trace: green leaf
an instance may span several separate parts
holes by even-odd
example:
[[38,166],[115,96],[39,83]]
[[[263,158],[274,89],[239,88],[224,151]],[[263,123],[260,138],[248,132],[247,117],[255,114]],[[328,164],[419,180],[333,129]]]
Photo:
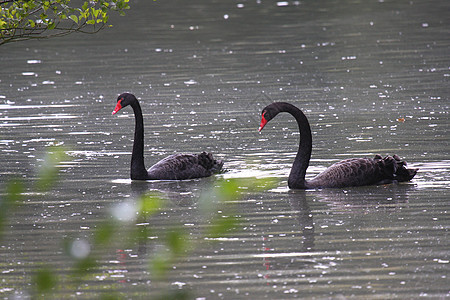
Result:
[[48,17],[45,13],[41,13],[39,17],[41,21],[42,20],[44,22],[46,22],[46,20]]
[[90,270],[94,268],[97,264],[95,260],[90,256],[87,257],[82,259],[77,262],[74,269],[75,273],[74,275],[80,279],[82,279],[79,277],[81,277],[88,274]]
[[[1,19],[0,20],[0,29],[6,28],[5,27],[5,26],[7,23]],[[0,35],[1,37],[1,32]]]
[[151,267],[151,272],[155,277],[157,279],[162,279],[166,275],[170,265],[170,259],[165,253],[159,252],[152,259],[150,267]]
[[13,179],[8,182],[6,186],[6,195],[0,198],[0,241],[3,233],[3,227],[7,217],[11,212],[12,208],[23,200],[24,185],[22,180],[18,179]]
[[86,22],[86,23],[90,25],[94,25],[95,24],[95,20],[91,20],[93,19],[89,20]]
[[148,217],[154,214],[159,211],[162,207],[162,201],[161,199],[157,194],[153,193],[145,193],[141,198],[139,202],[139,215],[143,216]]
[[234,229],[237,225],[240,219],[236,216],[219,216],[213,220],[211,225],[206,235],[209,238],[217,238],[225,236],[230,230]]
[[97,245],[104,245],[111,241],[114,236],[114,235],[116,228],[115,224],[111,222],[106,222],[97,227],[97,228],[94,235],[94,243]]
[[91,9],[92,15],[95,17],[93,18],[97,18],[98,14],[102,11],[99,9],[95,9],[93,8]]
[[36,188],[40,191],[45,191],[51,188],[57,181],[59,171],[58,166],[63,160],[68,159],[67,155],[64,148],[60,146],[54,146],[49,148],[48,153],[47,153],[39,170],[39,174],[38,179],[36,183]]
[[79,22],[80,21],[83,19],[87,19],[88,14],[85,12],[80,12]]
[[277,180],[272,178],[264,178],[260,179],[254,178],[237,178],[225,180],[220,183],[215,191],[217,195],[221,196],[223,201],[231,201],[239,199],[242,195],[242,191],[253,192],[257,192],[267,190],[276,187]]
[[42,293],[47,292],[56,286],[57,280],[55,275],[51,270],[47,269],[40,269],[42,270],[38,270],[34,278],[34,282],[39,293]]
[[216,191],[217,194],[222,196],[222,199],[227,200],[234,200],[238,199],[240,195],[240,191],[239,190],[240,184],[239,179],[229,179],[221,182],[221,183]]
[[70,15],[69,18],[74,21],[74,22],[78,24],[78,17],[75,15]]
[[99,299],[102,300],[115,300],[122,299],[122,297],[118,296],[120,295],[114,292],[108,291],[110,292],[104,293],[103,291]]
[[134,237],[136,242],[140,245],[145,244],[148,240],[148,238],[152,233],[150,226],[146,224],[142,225],[136,226],[137,227],[135,231]]
[[22,192],[23,194],[24,190],[24,184],[22,180],[18,179],[14,179],[10,181],[9,181],[6,187],[6,197],[3,198],[4,200],[0,202],[0,208],[3,208],[3,205],[7,204],[8,206],[17,204],[21,202],[23,198]]
[[[175,300],[186,300],[195,299],[190,290],[185,288],[186,289],[167,290],[165,291],[155,299],[158,300],[168,300],[166,299]],[[204,298],[199,298],[202,299]]]
[[182,230],[178,230],[176,231],[172,231],[168,233],[167,238],[167,245],[175,257],[179,256],[183,254],[184,254],[187,249],[187,241],[186,236]]

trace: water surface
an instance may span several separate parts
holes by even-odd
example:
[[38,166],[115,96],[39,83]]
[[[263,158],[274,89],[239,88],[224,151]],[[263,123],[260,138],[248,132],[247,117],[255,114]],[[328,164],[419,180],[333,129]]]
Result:
[[[112,290],[127,299],[155,294],[166,287],[191,289],[193,297],[210,299],[263,298],[436,298],[448,298],[449,248],[448,238],[449,138],[450,51],[448,1],[385,2],[335,1],[269,2],[137,1],[124,18],[113,18],[114,27],[92,36],[74,35],[59,39],[6,45],[0,49],[0,185],[16,173],[32,184],[49,145],[65,145],[71,159],[61,165],[62,181],[49,193],[37,194],[30,188],[24,204],[10,215],[1,244],[0,296],[7,299],[31,296],[33,271],[48,265],[63,279],[72,265],[63,250],[64,236],[90,240],[97,225],[110,217],[112,208],[150,190],[162,193],[166,207],[149,221],[152,231],[145,246],[130,245],[112,250],[101,259],[102,268],[79,286],[68,285],[60,290],[55,298],[93,298]],[[290,115],[280,115],[258,135],[261,108],[273,101],[288,101],[305,110],[313,130],[313,155],[307,177],[312,177],[334,162],[350,157],[397,154],[420,170],[412,182],[395,185],[311,191],[288,191],[287,177],[297,149],[299,134]],[[235,203],[242,221],[236,230],[196,250],[175,265],[166,284],[155,283],[147,265],[165,232],[180,224],[199,244],[204,242],[199,234],[208,224],[199,208],[199,199],[223,178],[278,178],[276,187],[261,192],[244,192],[243,198]],[[212,178],[182,182],[131,183],[129,172],[134,123],[131,108],[111,116],[118,93],[130,91],[140,98],[145,120],[146,166],[172,153],[210,151],[224,161],[228,172]]]

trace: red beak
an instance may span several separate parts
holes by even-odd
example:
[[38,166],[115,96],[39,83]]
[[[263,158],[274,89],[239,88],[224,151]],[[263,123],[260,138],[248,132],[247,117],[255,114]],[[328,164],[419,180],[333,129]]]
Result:
[[122,99],[120,99],[117,103],[115,108],[112,113],[112,115],[116,114],[121,108],[122,110],[122,106],[121,103]]
[[262,114],[261,124],[260,122],[259,131],[258,129],[259,133],[264,127],[267,123],[268,122],[265,118],[264,116],[265,112]]

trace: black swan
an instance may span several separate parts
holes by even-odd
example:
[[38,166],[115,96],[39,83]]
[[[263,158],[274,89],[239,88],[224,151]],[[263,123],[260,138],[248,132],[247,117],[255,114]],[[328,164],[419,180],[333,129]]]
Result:
[[180,180],[196,178],[207,177],[220,171],[223,165],[222,161],[214,159],[211,153],[203,152],[199,154],[177,154],[171,155],[163,159],[154,165],[147,171],[144,162],[144,128],[142,112],[139,102],[133,94],[128,93],[124,93],[118,96],[116,107],[112,113],[113,115],[123,108],[129,105],[132,107],[135,117],[135,126],[134,141],[131,162],[131,180]]
[[268,122],[281,112],[286,112],[294,116],[298,124],[300,133],[300,141],[299,148],[288,179],[288,188],[295,189],[326,188],[340,188],[344,187],[369,185],[408,181],[414,177],[419,169],[406,169],[406,162],[401,160],[397,155],[383,157],[376,155],[374,159],[366,158],[354,158],[348,159],[335,163],[311,180],[305,180],[305,176],[310,160],[312,148],[312,138],[310,125],[306,117],[302,111],[293,105],[285,102],[275,102],[265,107],[262,112],[262,117],[259,129],[260,132]]

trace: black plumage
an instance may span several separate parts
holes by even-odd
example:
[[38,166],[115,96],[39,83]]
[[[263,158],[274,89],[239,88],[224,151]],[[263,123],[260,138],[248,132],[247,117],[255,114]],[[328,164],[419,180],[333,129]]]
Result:
[[406,168],[406,162],[400,159],[397,155],[384,157],[377,155],[373,158],[354,158],[348,159],[335,163],[311,180],[305,180],[306,170],[308,167],[312,150],[312,138],[310,125],[306,117],[302,111],[293,105],[283,102],[275,102],[265,107],[262,112],[262,118],[259,130],[261,131],[265,125],[279,113],[284,112],[290,113],[296,120],[298,124],[300,133],[300,142],[298,152],[295,159],[289,176],[288,183],[289,188],[294,189],[323,188],[339,188],[353,186],[358,186],[390,183],[395,182],[410,181],[416,174],[418,169],[410,169]]
[[199,154],[176,154],[168,156],[155,164],[147,171],[144,162],[144,128],[142,112],[140,105],[135,96],[129,93],[123,93],[118,97],[116,106],[113,112],[114,115],[121,109],[129,105],[132,107],[135,117],[135,130],[131,164],[130,176],[132,180],[181,180],[205,177],[209,176],[220,171],[223,165],[222,160],[215,160],[211,153],[203,152]]

